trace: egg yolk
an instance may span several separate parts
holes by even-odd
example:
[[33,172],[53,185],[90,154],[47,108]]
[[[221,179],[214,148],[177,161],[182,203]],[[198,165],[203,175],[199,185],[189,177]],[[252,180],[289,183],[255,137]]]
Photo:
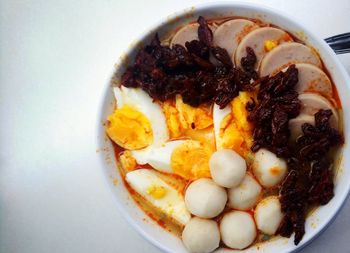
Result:
[[179,112],[179,117],[181,124],[184,129],[190,129],[188,128],[197,129],[204,129],[212,125],[213,125],[212,111],[211,107],[204,104],[203,104],[198,107],[193,107],[189,105],[184,103],[181,96],[177,94],[176,99],[176,107]]
[[126,150],[119,156],[119,160],[122,168],[127,172],[131,171],[135,169],[137,164],[135,159],[132,155],[130,151]]
[[181,136],[182,135],[184,130],[180,122],[179,117],[179,113],[175,106],[176,105],[173,105],[172,101],[165,101],[162,106],[164,114],[165,114],[167,126],[169,130],[170,137],[172,138],[176,138]]
[[244,142],[244,138],[241,133],[236,124],[232,115],[228,114],[222,121],[220,125],[219,135],[220,135],[218,146],[222,149],[228,148],[234,150],[240,154],[242,153],[241,147]]
[[253,142],[252,132],[253,126],[248,120],[248,112],[246,109],[246,104],[250,101],[252,97],[256,96],[252,93],[246,92],[240,92],[239,95],[232,100],[231,105],[232,113],[226,116],[222,121],[220,125],[219,136],[220,136],[218,146],[220,148],[228,148],[234,150],[245,158],[249,154],[251,146]]
[[176,138],[184,136],[191,137],[186,134],[191,133],[190,129],[191,130],[201,130],[209,128],[213,125],[212,110],[210,106],[205,105],[201,105],[196,108],[191,106],[184,103],[181,96],[177,94],[175,101],[165,101],[162,105],[163,111],[165,115],[166,119],[167,126],[169,130],[171,138]]
[[151,144],[153,140],[153,135],[151,125],[148,119],[140,112],[129,106],[125,105],[119,109],[117,109],[108,117],[106,131],[108,135],[115,143],[124,148],[132,150],[136,149],[140,149],[145,147]]
[[264,43],[264,47],[267,52],[269,52],[270,51],[278,45],[278,42],[274,40],[266,40]]
[[246,104],[252,100],[250,99],[255,97],[256,96],[252,93],[248,92],[240,92],[238,96],[232,100],[231,104],[232,112],[233,116],[234,114],[235,121],[239,129],[245,131],[251,131],[253,128],[252,124],[248,121],[248,112],[246,109]]
[[211,177],[209,166],[209,160],[211,155],[214,151],[210,145],[196,141],[188,140],[175,148],[171,156],[171,166],[175,174],[176,174],[188,180],[195,180],[199,178],[207,177]]
[[152,197],[156,199],[160,199],[164,197],[166,193],[166,189],[164,187],[160,186],[150,186],[147,190],[147,194],[151,195]]
[[196,140],[202,143],[206,143],[212,147],[214,150],[215,148],[215,139],[214,134],[213,127],[207,127],[209,128],[199,130],[197,129],[186,129],[184,133],[185,136],[188,137],[193,140]]

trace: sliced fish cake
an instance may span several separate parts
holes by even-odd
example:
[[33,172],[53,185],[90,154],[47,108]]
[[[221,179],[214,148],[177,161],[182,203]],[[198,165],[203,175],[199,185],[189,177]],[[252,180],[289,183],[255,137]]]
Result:
[[303,134],[302,131],[302,126],[305,122],[306,123],[313,125],[315,124],[315,119],[313,115],[310,115],[302,113],[303,114],[300,114],[295,118],[289,120],[290,139],[291,141],[295,141],[297,138]]
[[171,41],[171,46],[177,44],[184,46],[187,41],[198,40],[198,30],[199,24],[197,23],[193,23],[184,26],[176,32]]
[[320,95],[313,93],[303,93],[299,95],[299,99],[301,102],[301,111],[299,115],[295,118],[289,120],[290,140],[295,141],[298,137],[302,135],[302,124],[307,123],[315,126],[315,119],[314,114],[318,112],[321,109],[329,109],[333,112],[333,116],[330,119],[330,123],[333,128],[338,128],[339,117],[336,110],[332,104],[327,99]]
[[[170,44],[172,46],[176,44],[178,44],[184,46],[186,42],[194,40],[199,40],[198,35],[198,29],[199,25],[196,21],[196,23],[192,23],[184,26],[176,32],[176,33],[173,37]],[[216,27],[212,25],[208,25],[214,34],[214,30],[215,32]]]
[[243,19],[236,19],[230,20],[225,22],[218,27],[215,31],[213,35],[214,35],[213,41],[214,45],[226,49],[229,55],[233,57],[233,55],[236,49],[238,44],[245,35],[251,31],[258,28],[257,24],[249,20]]
[[293,41],[292,37],[286,32],[280,29],[275,28],[271,27],[263,27],[252,31],[244,37],[238,45],[237,49],[235,53],[235,62],[237,66],[241,67],[241,59],[246,56],[246,48],[249,47],[253,49],[255,53],[257,60],[255,67],[256,71],[257,70],[263,57],[270,51],[275,47],[281,44],[289,41]]
[[274,75],[279,71],[292,64],[301,63],[307,63],[312,64],[320,68],[323,66],[320,59],[316,52],[312,49],[300,43],[291,42],[289,43],[284,43],[276,47],[266,54],[262,60],[260,66],[260,76]]
[[314,115],[316,113],[321,109],[325,109],[325,110],[329,109],[332,111],[333,115],[330,119],[330,123],[332,127],[338,128],[339,117],[335,108],[329,100],[328,100],[324,97],[315,93],[311,93],[307,92],[308,93],[303,93],[298,96],[300,97],[298,97],[301,102],[301,109],[300,114]]
[[[295,88],[298,93],[309,92],[316,92],[321,94],[324,96],[331,98],[333,95],[332,83],[326,74],[319,68],[314,65],[306,63],[299,63],[295,65],[298,70],[298,82]],[[287,71],[286,67],[283,71]]]

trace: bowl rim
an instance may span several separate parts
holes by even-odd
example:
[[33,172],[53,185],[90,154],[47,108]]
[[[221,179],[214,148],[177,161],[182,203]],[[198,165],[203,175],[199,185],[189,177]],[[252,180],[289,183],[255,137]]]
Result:
[[[141,39],[147,37],[156,28],[164,25],[170,22],[173,18],[182,17],[190,11],[201,12],[215,8],[229,7],[232,8],[248,8],[258,12],[260,11],[269,13],[270,12],[277,16],[281,16],[290,23],[302,27],[307,35],[311,35],[313,40],[314,40],[321,45],[323,44],[322,51],[327,51],[327,53],[331,55],[332,59],[335,63],[334,67],[340,71],[347,81],[345,84],[347,89],[350,90],[350,78],[344,67],[332,49],[327,44],[327,43],[314,34],[308,27],[294,17],[287,13],[269,6],[258,3],[235,1],[218,1],[214,2],[206,2],[190,6],[186,8],[178,8],[169,15],[165,15],[159,18],[157,22],[153,22],[148,28],[142,30],[136,35],[137,41],[142,41]],[[106,182],[109,186],[110,190],[116,201],[116,205],[125,220],[144,238],[159,249],[165,252],[174,252],[169,248],[156,240],[139,225],[134,220],[126,210],[122,203],[114,192],[114,188],[110,181],[110,177],[103,171]],[[317,228],[313,235],[305,241],[301,241],[295,248],[287,252],[295,252],[299,251],[308,245],[318,237],[328,228],[335,219],[343,207],[350,194],[350,181],[337,204],[333,210],[329,220]],[[102,115],[104,106],[104,101],[110,92],[110,81],[108,81],[104,88],[105,90],[101,99],[98,114],[98,119],[103,119]],[[97,146],[101,146],[101,122],[99,120],[97,125]],[[122,50],[123,54],[129,55],[135,46],[133,46]],[[117,69],[113,69],[111,76],[113,76]],[[101,161],[105,159],[101,154],[100,157]],[[345,149],[345,145],[344,143],[343,149]]]

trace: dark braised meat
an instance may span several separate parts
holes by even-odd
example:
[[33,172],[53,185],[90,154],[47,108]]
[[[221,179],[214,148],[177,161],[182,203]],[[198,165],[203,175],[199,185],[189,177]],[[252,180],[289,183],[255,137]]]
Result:
[[201,16],[200,15],[197,21],[199,24],[198,32],[198,36],[199,40],[209,47],[212,47],[213,43],[213,34],[206,20]]
[[308,177],[310,182],[308,192],[308,200],[309,204],[323,205],[327,204],[334,195],[333,188],[332,159],[329,158],[329,152],[332,147],[340,146],[344,143],[343,136],[335,129],[331,127],[329,121],[332,115],[332,110],[319,110],[315,115],[315,126],[306,123],[302,125],[303,136],[297,139],[297,154],[299,159],[310,164],[310,168],[308,172]]
[[[304,226],[307,208],[306,202],[307,200],[307,193],[302,185],[299,184],[298,180],[300,176],[298,169],[294,167],[289,173],[282,184],[280,191],[280,195],[281,209],[285,215],[283,219],[277,232],[282,236],[286,237],[290,237],[293,232],[295,232],[295,238],[294,243],[297,245],[302,238],[305,232]],[[289,163],[289,168],[294,166]],[[298,165],[293,160],[294,165]]]
[[[223,108],[241,91],[252,91],[254,88],[251,82],[252,79],[257,80],[257,75],[253,68],[256,62],[256,58],[253,50],[247,49],[247,55],[243,70],[234,67],[230,57],[225,49],[213,46],[213,35],[206,20],[202,17],[199,17],[198,40],[186,42],[184,47],[180,45],[166,46],[161,45],[157,33],[151,43],[143,48],[137,53],[134,64],[126,70],[122,77],[122,85],[129,87],[139,87],[146,91],[152,98],[162,101],[169,99],[174,98],[176,94],[181,94],[185,103],[195,107],[199,106],[200,104],[214,102]],[[218,61],[214,63],[209,59],[214,58]]]
[[[280,199],[282,211],[285,215],[277,232],[279,234],[289,238],[294,231],[295,235],[294,243],[297,245],[302,238],[305,232],[305,223],[307,212],[311,206],[326,205],[334,196],[333,185],[332,161],[329,157],[329,152],[332,147],[338,146],[343,143],[343,139],[339,132],[330,126],[329,121],[332,115],[332,110],[321,110],[315,114],[315,126],[306,123],[302,125],[302,129],[303,135],[297,139],[296,143],[290,145],[289,140],[290,132],[288,126],[289,119],[296,117],[300,111],[300,102],[298,98],[298,94],[294,88],[298,81],[298,71],[294,65],[291,65],[286,72],[280,72],[272,77],[265,77],[260,80],[260,88],[257,98],[257,104],[254,100],[246,105],[247,109],[250,113],[248,119],[253,122],[255,127],[253,135],[254,143],[251,150],[255,152],[261,148],[267,148],[278,156],[285,158],[288,162],[288,167],[289,173],[280,187]],[[247,49],[247,57],[242,59],[242,65],[248,73],[252,70],[252,64],[248,58],[253,58]]]
[[211,51],[216,59],[223,63],[223,65],[229,68],[232,68],[233,66],[231,59],[228,53],[225,49],[218,47],[212,47]]
[[[254,142],[251,150],[255,152],[261,148],[266,148],[278,155],[280,157],[289,157],[291,153],[288,147],[288,141],[290,134],[288,126],[289,119],[296,117],[299,113],[300,109],[300,102],[298,98],[298,93],[294,90],[294,86],[298,83],[298,71],[295,65],[291,65],[286,72],[280,72],[274,76],[262,78],[260,82],[260,89],[257,97],[258,103],[251,112],[248,119],[254,123],[255,129],[253,134]],[[247,70],[251,71],[251,64],[249,60],[245,60]]]
[[329,121],[332,115],[332,110],[319,110],[315,115],[315,126],[306,123],[302,125],[303,136],[297,140],[297,145],[300,151],[300,156],[304,157],[310,161],[315,160],[319,160],[325,156],[328,152],[331,147],[341,144],[343,141],[342,137],[338,131],[330,126]]
[[244,71],[250,74],[254,80],[256,80],[258,79],[258,75],[254,68],[257,59],[253,49],[249,47],[247,47],[246,50],[246,56],[241,59],[241,65]]
[[296,246],[300,241],[305,233],[304,223],[306,218],[307,211],[310,207],[324,205],[330,201],[334,195],[333,188],[334,189],[332,167],[332,160],[329,156],[329,152],[331,148],[343,144],[343,138],[339,132],[330,126],[329,121],[332,115],[332,110],[319,110],[315,115],[315,126],[306,123],[302,125],[303,135],[297,141],[292,152],[293,157],[288,159],[288,168],[290,172],[280,187],[280,199],[282,211],[285,215],[281,224],[278,230],[279,234],[286,237],[290,236],[292,232],[295,232],[295,241]]

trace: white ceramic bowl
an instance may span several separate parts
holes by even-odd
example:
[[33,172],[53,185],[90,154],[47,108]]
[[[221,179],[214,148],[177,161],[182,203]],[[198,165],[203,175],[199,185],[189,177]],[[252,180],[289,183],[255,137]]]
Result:
[[[255,4],[239,3],[213,3],[201,5],[175,13],[169,18],[164,19],[144,33],[140,33],[139,42],[148,42],[157,30],[161,36],[182,24],[196,20],[199,15],[209,18],[229,16],[236,16],[259,19],[265,22],[274,24],[291,33],[313,47],[318,51],[334,82],[337,86],[344,110],[344,133],[346,142],[343,149],[343,154],[349,154],[350,150],[348,144],[350,130],[349,126],[350,118],[350,96],[350,78],[332,50],[322,39],[314,35],[305,27],[297,22],[290,16],[267,7],[263,7]],[[165,231],[148,217],[133,201],[125,187],[116,166],[113,149],[105,134],[105,130],[102,124],[113,109],[114,99],[110,82],[105,87],[106,91],[101,103],[100,113],[97,123],[98,144],[104,151],[101,156],[101,168],[104,172],[115,197],[116,203],[123,215],[136,230],[152,243],[166,252],[187,252],[180,239]],[[350,170],[345,168],[350,166],[350,159],[348,155],[338,157],[339,167],[335,180],[335,196],[328,204],[317,209],[306,221],[306,233],[297,247],[293,244],[293,236],[288,239],[279,237],[267,242],[240,252],[266,252],[273,253],[292,252],[302,248],[326,228],[335,217],[343,205],[349,192],[350,186]],[[115,71],[117,79],[123,72],[125,67],[120,60],[116,65]],[[125,52],[129,59],[133,59],[137,50],[136,45]],[[166,17],[166,13],[160,15]],[[224,252],[235,252],[234,250]]]

